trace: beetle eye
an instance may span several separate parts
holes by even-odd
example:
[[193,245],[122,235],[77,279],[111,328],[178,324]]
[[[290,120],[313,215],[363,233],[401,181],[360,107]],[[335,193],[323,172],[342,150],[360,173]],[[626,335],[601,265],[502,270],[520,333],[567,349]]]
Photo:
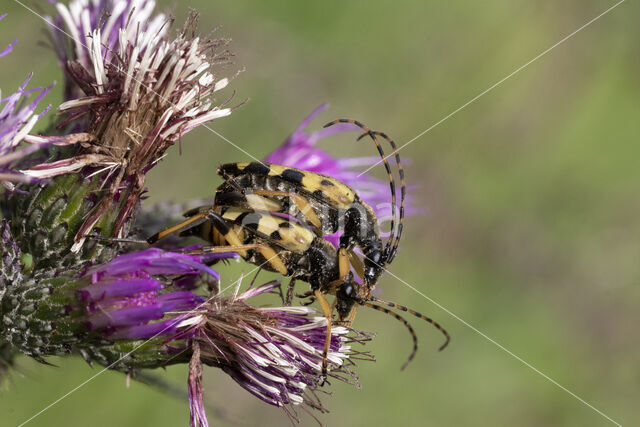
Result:
[[354,287],[350,284],[346,284],[343,290],[346,296],[351,297],[353,296]]
[[347,280],[341,285],[339,289],[339,293],[343,296],[349,299],[353,299],[356,298],[356,289],[353,283],[353,276],[351,272]]
[[378,267],[381,262],[382,256],[382,254],[380,250],[375,249],[366,254],[365,261],[365,263],[369,266],[374,267]]

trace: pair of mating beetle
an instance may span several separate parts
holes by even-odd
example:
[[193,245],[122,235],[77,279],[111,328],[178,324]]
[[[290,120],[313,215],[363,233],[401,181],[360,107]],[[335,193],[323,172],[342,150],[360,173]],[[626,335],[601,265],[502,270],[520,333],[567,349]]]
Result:
[[[185,213],[186,220],[152,235],[144,242],[152,244],[171,234],[198,236],[213,245],[201,248],[197,253],[235,252],[247,261],[263,268],[292,278],[287,291],[286,304],[291,305],[295,280],[303,280],[310,284],[312,290],[301,295],[318,301],[328,322],[322,362],[322,376],[326,378],[328,349],[330,343],[333,308],[324,295],[335,295],[335,306],[338,324],[350,326],[360,304],[391,315],[405,324],[413,338],[413,350],[403,368],[413,359],[417,350],[417,338],[413,329],[405,319],[381,305],[407,312],[432,324],[444,334],[446,339],[440,350],[447,346],[450,338],[446,331],[431,319],[406,307],[382,300],[371,294],[382,272],[393,260],[397,252],[403,226],[405,195],[404,172],[395,142],[382,132],[373,131],[356,120],[338,119],[324,126],[329,127],[339,123],[351,123],[361,128],[364,132],[357,140],[369,135],[375,144],[387,171],[391,191],[392,215],[390,236],[383,245],[376,214],[351,187],[331,177],[284,166],[257,162],[225,164],[219,167],[218,174],[226,181],[218,187],[213,205],[196,208]],[[394,153],[401,184],[401,200],[398,216],[396,201],[396,185],[392,171],[377,137],[381,137],[389,143]],[[338,249],[330,243],[323,236],[342,231]],[[361,278],[361,284],[354,279],[354,272]]]

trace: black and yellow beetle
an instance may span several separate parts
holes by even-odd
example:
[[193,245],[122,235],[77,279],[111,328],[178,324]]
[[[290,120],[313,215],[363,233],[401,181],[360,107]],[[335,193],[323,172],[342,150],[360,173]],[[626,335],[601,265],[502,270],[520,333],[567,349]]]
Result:
[[[370,303],[375,302],[406,311],[431,323],[444,333],[447,339],[442,349],[448,344],[449,336],[436,322],[406,307],[378,299],[371,294],[381,273],[395,257],[402,232],[406,191],[403,168],[394,141],[384,133],[372,131],[357,121],[340,119],[325,125],[331,126],[337,123],[352,123],[365,131],[359,138],[369,135],[377,147],[389,177],[392,207],[391,234],[385,245],[382,241],[377,216],[372,208],[360,199],[356,191],[346,184],[332,177],[285,166],[260,162],[229,163],[218,167],[218,174],[226,180],[217,190],[214,205],[217,209],[245,209],[243,216],[233,218],[234,224],[245,229],[250,228],[258,239],[298,253],[294,256],[285,251],[278,255],[287,267],[287,276],[292,276],[287,301],[291,302],[293,284],[297,278],[309,282],[312,290],[307,294],[318,299],[329,321],[331,317],[324,294],[336,295],[335,305],[339,323],[350,325],[355,316],[357,305],[366,305],[393,315],[408,327],[414,339],[414,350],[409,358],[411,361],[417,348],[417,339],[410,325],[398,315]],[[396,191],[394,176],[376,136],[384,138],[393,149],[401,183],[401,197],[398,220],[396,216]],[[286,224],[293,230],[299,230],[303,224],[307,230],[313,230],[317,236],[313,241],[307,233],[306,250],[293,241],[303,233],[282,233],[282,229],[266,225],[271,222],[279,222],[281,227]],[[281,260],[269,261],[263,256],[248,261],[266,263],[271,270],[283,272]],[[341,230],[340,246],[336,249],[327,243],[322,237]],[[351,267],[362,280],[361,285],[352,278]],[[229,216],[226,210],[222,217]],[[279,213],[287,216],[276,217]]]
[[[359,197],[356,191],[346,184],[332,177],[284,166],[258,162],[232,163],[218,167],[218,174],[226,180],[218,189],[214,206],[241,206],[252,210],[285,213],[308,225],[320,235],[325,235],[342,232],[338,253],[341,262],[350,264],[363,282],[362,286],[346,285],[341,289],[337,303],[337,309],[340,321],[350,323],[354,317],[358,301],[368,301],[380,275],[395,257],[402,234],[406,191],[403,167],[394,141],[382,132],[372,131],[360,122],[346,119],[341,119],[328,123],[325,128],[340,123],[351,123],[365,131],[359,138],[370,136],[377,148],[388,174],[391,193],[392,214],[390,238],[383,244],[380,234],[379,221],[373,209]],[[396,216],[396,187],[393,173],[376,136],[380,136],[388,141],[393,149],[401,183],[401,197],[398,220]],[[355,252],[356,247],[362,254],[362,260]]]
[[[287,303],[291,302],[293,287],[296,280],[303,280],[311,284],[311,291],[306,294],[319,302],[328,323],[323,356],[322,374],[326,376],[327,354],[331,336],[332,314],[333,308],[324,295],[336,295],[335,307],[338,315],[338,322],[348,326],[354,319],[358,305],[364,305],[389,314],[405,324],[413,338],[414,348],[403,368],[411,361],[417,350],[417,338],[415,332],[405,319],[378,304],[408,312],[432,324],[445,335],[446,341],[440,350],[450,342],[448,333],[431,319],[406,307],[374,297],[371,293],[380,275],[395,256],[402,232],[405,194],[404,174],[395,143],[383,133],[372,131],[357,121],[340,119],[326,125],[348,122],[360,127],[364,132],[359,138],[370,136],[375,143],[388,173],[392,199],[391,233],[386,243],[382,242],[377,216],[372,208],[365,203],[351,187],[332,177],[285,166],[258,162],[232,163],[219,166],[218,173],[226,181],[218,187],[213,205],[200,207],[184,213],[187,219],[148,238],[145,242],[151,244],[171,234],[192,235],[197,236],[212,244],[199,249],[200,253],[236,252],[244,259],[263,268],[292,278],[287,295]],[[377,136],[386,139],[393,148],[401,182],[400,214],[397,219],[395,180]],[[342,231],[338,249],[325,240],[324,235]],[[361,284],[354,279],[352,268],[361,279]]]

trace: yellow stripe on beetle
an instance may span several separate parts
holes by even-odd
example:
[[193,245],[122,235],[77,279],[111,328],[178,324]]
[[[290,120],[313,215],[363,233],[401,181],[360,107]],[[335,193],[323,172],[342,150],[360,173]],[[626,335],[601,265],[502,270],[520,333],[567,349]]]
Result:
[[238,226],[252,230],[285,249],[290,251],[303,252],[309,249],[315,238],[315,234],[311,230],[285,218],[244,209],[236,208],[229,208],[222,212],[222,217],[226,220],[232,221]]
[[221,167],[225,172],[230,173],[235,169],[235,176],[241,173],[267,175],[273,177],[277,177],[300,187],[300,189],[313,195],[327,202],[332,206],[336,208],[348,208],[356,199],[356,193],[352,188],[340,181],[329,176],[280,165],[267,163],[247,162],[239,162],[239,163],[223,165]]

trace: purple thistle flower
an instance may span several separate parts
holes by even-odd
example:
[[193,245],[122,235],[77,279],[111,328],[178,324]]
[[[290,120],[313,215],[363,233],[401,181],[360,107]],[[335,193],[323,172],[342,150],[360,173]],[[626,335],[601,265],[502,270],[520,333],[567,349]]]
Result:
[[[327,321],[311,307],[255,307],[246,302],[251,298],[273,291],[280,283],[273,281],[232,296],[213,296],[206,300],[188,290],[201,275],[218,281],[218,274],[202,262],[210,261],[209,256],[167,252],[154,248],[118,256],[108,263],[90,268],[80,279],[80,286],[73,286],[80,310],[80,319],[98,336],[116,344],[128,340],[149,340],[154,349],[133,359],[139,363],[143,358],[147,367],[153,354],[160,355],[156,366],[179,362],[169,355],[180,355],[191,349],[188,384],[192,426],[207,427],[202,380],[202,364],[220,368],[245,389],[267,403],[283,408],[292,419],[296,418],[294,406],[326,411],[314,393],[321,379],[322,357]],[[370,336],[334,326],[328,356],[330,377],[357,385],[357,376],[349,369],[355,359],[374,360],[370,354],[351,350],[350,343],[370,341]],[[68,310],[72,318],[77,318],[77,306]],[[216,254],[217,260],[232,254]],[[128,370],[125,364],[118,369]]]
[[[172,40],[164,36],[168,25],[159,25],[156,17],[144,32],[133,20],[127,20],[123,27],[118,27],[118,39],[112,51],[105,45],[102,28],[92,28],[91,37],[87,39],[88,55],[82,49],[76,49],[77,61],[67,63],[66,72],[83,91],[85,96],[64,102],[59,108],[67,117],[59,126],[72,123],[84,133],[48,139],[59,145],[74,145],[77,151],[71,156],[31,168],[24,173],[39,179],[80,172],[87,179],[98,175],[103,190],[91,212],[76,233],[74,251],[80,250],[85,234],[105,215],[115,202],[119,211],[112,235],[118,236],[133,213],[144,189],[145,175],[164,155],[165,151],[189,131],[210,121],[231,114],[231,108],[223,108],[214,104],[213,94],[227,86],[229,78],[217,79],[212,67],[228,60],[230,53],[222,49],[228,41],[202,39],[196,35],[197,15],[191,14],[179,36]],[[75,10],[88,3],[78,2],[71,17],[88,17],[79,21],[88,26],[96,9]],[[109,3],[121,7],[146,4],[145,12],[151,2],[121,2]],[[67,16],[65,23],[74,21]],[[115,24],[109,29],[116,31]]]
[[[172,340],[191,339],[199,349],[194,353],[190,366],[189,388],[192,414],[191,419],[192,426],[207,426],[203,404],[200,363],[221,368],[242,387],[268,404],[284,408],[289,416],[294,417],[293,406],[302,405],[324,411],[321,404],[313,393],[321,378],[322,355],[327,323],[324,317],[316,315],[316,311],[309,307],[252,307],[245,300],[273,290],[280,284],[274,281],[231,297],[214,297],[182,320]],[[367,354],[353,352],[348,343],[355,341],[361,342],[370,339],[360,334],[356,339],[345,327],[333,327],[328,359],[330,376],[348,382],[357,383],[357,379],[346,366],[345,362],[353,363],[350,358],[373,359]]]
[[[316,146],[317,141],[335,134],[351,131],[363,131],[358,127],[349,123],[340,124],[309,133],[304,130],[316,116],[328,108],[329,104],[325,103],[320,106],[304,119],[291,135],[286,139],[282,145],[266,157],[265,161],[331,176],[347,184],[357,191],[361,199],[371,206],[376,213],[381,224],[391,219],[392,213],[391,199],[388,182],[365,174],[361,174],[359,169],[376,164],[381,158],[376,156],[347,158],[336,158]],[[415,214],[421,210],[412,205],[412,198],[408,196],[406,202],[406,215]],[[340,234],[335,234],[324,237],[337,246]],[[388,161],[396,161],[393,157]]]
[[[98,330],[111,339],[146,339],[161,335],[176,333],[176,326],[180,321],[182,313],[196,308],[206,300],[186,289],[193,288],[192,284],[203,273],[215,281],[219,280],[219,273],[202,263],[204,256],[167,252],[154,248],[118,256],[108,263],[91,268],[82,278],[89,283],[75,290],[79,301],[86,314],[86,322],[92,330]],[[180,280],[166,278],[179,276]],[[219,258],[227,256],[223,254]]]
[[[32,77],[31,73],[17,91],[3,99],[0,92],[0,183],[10,189],[14,188],[11,182],[27,182],[31,179],[16,169],[22,159],[41,148],[36,144],[21,148],[17,147],[24,141],[33,142],[28,135],[35,125],[38,119],[49,110],[50,106],[46,107],[40,114],[34,114],[37,105],[50,90],[52,86],[46,88],[38,87],[26,90],[26,87]],[[0,54],[1,58],[11,52],[16,40],[3,50]],[[26,98],[33,93],[37,93],[36,98],[26,105]],[[0,16],[1,21],[7,14]]]

